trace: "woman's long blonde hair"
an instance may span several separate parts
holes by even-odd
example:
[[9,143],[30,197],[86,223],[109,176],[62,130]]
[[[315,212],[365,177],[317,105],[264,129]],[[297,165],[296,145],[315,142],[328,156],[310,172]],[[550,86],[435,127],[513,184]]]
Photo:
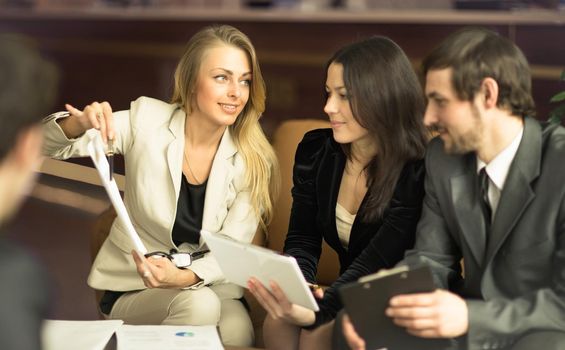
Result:
[[233,125],[229,126],[231,134],[246,165],[247,170],[246,181],[251,190],[252,204],[259,219],[261,228],[265,230],[271,219],[274,211],[273,204],[279,190],[280,176],[278,162],[273,149],[265,136],[259,123],[260,118],[265,109],[266,89],[253,45],[247,36],[237,29],[228,25],[215,25],[206,27],[195,34],[189,41],[182,57],[176,69],[174,78],[175,84],[171,102],[184,107],[187,114],[191,114],[192,91],[196,90],[197,79],[203,57],[208,49],[223,44],[239,48],[245,52],[250,62],[252,69],[252,79],[250,90],[249,100]]

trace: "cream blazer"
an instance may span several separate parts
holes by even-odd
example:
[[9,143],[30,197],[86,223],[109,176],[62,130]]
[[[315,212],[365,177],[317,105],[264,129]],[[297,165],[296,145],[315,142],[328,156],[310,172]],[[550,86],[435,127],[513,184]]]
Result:
[[[148,251],[168,251],[176,247],[172,240],[172,230],[175,219],[181,182],[184,146],[185,142],[184,133],[186,114],[180,107],[147,97],[141,97],[132,103],[130,110],[114,112],[116,136],[114,144],[116,152],[124,155],[126,183],[124,202],[134,226]],[[227,128],[223,135],[213,162],[207,185],[202,224],[203,229],[228,235],[239,241],[251,242],[259,223],[251,204],[250,191],[245,185],[246,166]],[[108,238],[102,246],[93,264],[88,279],[88,284],[95,289],[121,291],[139,290],[146,288],[136,270],[131,251],[135,248],[120,221],[115,219]],[[88,155],[86,147],[90,134],[99,132],[93,128],[77,139],[67,139],[56,120],[62,117],[62,113],[56,113],[44,119],[45,140],[44,153],[48,156],[59,159]],[[232,284],[227,284],[215,259],[210,253],[195,262],[189,267],[203,280],[189,288],[193,289],[216,284],[215,290],[220,288],[227,297],[240,298],[243,289]],[[198,244],[183,243],[179,250],[192,252],[202,249],[204,245],[202,238]]]

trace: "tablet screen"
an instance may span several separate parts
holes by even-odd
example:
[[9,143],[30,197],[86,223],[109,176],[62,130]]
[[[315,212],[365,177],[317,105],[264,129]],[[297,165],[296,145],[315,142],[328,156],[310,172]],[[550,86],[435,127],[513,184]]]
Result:
[[293,257],[286,256],[265,248],[236,241],[224,235],[212,233],[202,230],[201,234],[227,279],[231,282],[246,288],[249,277],[255,277],[268,289],[270,280],[277,282],[288,298],[292,303],[303,306],[314,311],[319,310],[316,300],[309,289],[296,261]]

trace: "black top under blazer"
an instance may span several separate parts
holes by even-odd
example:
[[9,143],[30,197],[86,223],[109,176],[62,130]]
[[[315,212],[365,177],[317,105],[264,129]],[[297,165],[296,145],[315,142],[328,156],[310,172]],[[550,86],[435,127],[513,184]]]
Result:
[[[360,277],[377,271],[382,268],[391,268],[403,258],[405,250],[412,248],[414,244],[416,227],[421,211],[424,194],[424,178],[425,172],[423,160],[410,161],[404,166],[397,183],[391,200],[382,217],[374,221],[362,222],[359,214],[354,221],[347,250],[342,247],[337,233],[335,208],[346,160],[346,156],[341,147],[333,138],[332,129],[320,129],[307,132],[297,149],[293,172],[294,186],[292,190],[293,201],[288,232],[283,252],[295,257],[307,281],[312,282],[316,280],[317,266],[321,253],[323,239],[335,250],[339,257],[340,265],[340,277],[325,291],[323,299],[319,301],[320,311],[316,313],[316,321],[312,327],[331,321],[343,306],[336,291],[342,285],[356,280]],[[361,213],[365,205],[366,196],[362,202],[358,212]]]

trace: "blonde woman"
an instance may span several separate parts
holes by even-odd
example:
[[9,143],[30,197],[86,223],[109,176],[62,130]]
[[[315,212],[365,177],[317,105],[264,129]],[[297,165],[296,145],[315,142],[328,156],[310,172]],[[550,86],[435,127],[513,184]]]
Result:
[[[132,103],[130,110],[113,113],[109,102],[94,102],[81,110],[66,104],[67,113],[56,113],[45,119],[46,138],[45,153],[59,159],[85,155],[88,135],[99,130],[104,140],[112,140],[116,152],[124,155],[125,163],[126,185],[124,201],[136,229],[149,251],[202,253],[204,248],[199,231],[203,229],[228,235],[239,241],[250,242],[258,228],[268,223],[274,210],[272,205],[278,182],[278,168],[275,155],[260,127],[259,120],[265,106],[265,87],[254,49],[248,37],[230,25],[206,27],[191,38],[175,72],[175,86],[171,104],[143,96]],[[169,259],[156,256],[145,257],[136,253],[120,222],[115,220],[108,238],[100,249],[88,278],[90,287],[106,291],[99,305],[108,318],[121,319],[130,324],[218,325],[223,342],[228,345],[250,346],[254,338],[252,325],[242,299],[242,288],[226,282],[214,258],[207,253],[184,268],[179,268]]]

